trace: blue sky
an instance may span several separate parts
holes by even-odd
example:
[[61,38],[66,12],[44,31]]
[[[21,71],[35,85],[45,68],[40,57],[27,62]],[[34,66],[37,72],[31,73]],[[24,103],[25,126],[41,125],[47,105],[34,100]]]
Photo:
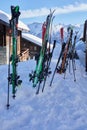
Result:
[[55,13],[53,14],[55,15],[54,24],[60,23],[67,24],[71,23],[72,24],[83,24],[84,22],[87,18],[87,0],[30,0],[32,1],[28,0],[2,0],[2,2],[0,4],[0,10],[2,10],[9,14],[10,14],[10,6],[13,5],[15,6],[18,5],[20,6],[20,10],[21,14],[20,19],[22,21],[26,24],[34,22],[44,22],[46,17],[49,13],[50,11],[48,10],[53,9],[51,10],[56,9]]

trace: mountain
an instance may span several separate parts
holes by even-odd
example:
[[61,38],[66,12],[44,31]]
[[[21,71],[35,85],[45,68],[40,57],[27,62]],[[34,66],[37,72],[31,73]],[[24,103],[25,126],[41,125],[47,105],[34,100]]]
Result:
[[[80,38],[84,37],[83,36],[83,27],[85,27],[81,24],[77,24],[73,25],[69,24],[67,25],[59,23],[59,24],[54,25],[53,23],[52,28],[52,35],[51,33],[52,37],[52,41],[56,39],[57,43],[61,43],[60,34],[60,28],[63,27],[64,29],[64,41],[68,40],[67,39],[67,28],[71,26],[72,28],[73,26],[73,34],[74,32],[73,38],[75,34],[77,32],[78,32],[77,36],[76,47],[77,52],[80,59],[80,61],[85,67],[85,52],[84,54],[85,48],[86,48],[84,43],[81,41],[80,42]],[[30,29],[30,33],[40,38],[42,37],[42,23],[33,22],[35,23],[28,24],[28,25]]]
[[28,24],[28,26],[30,29],[30,33],[40,38],[41,38],[42,32],[42,23],[41,23],[33,22],[35,23]]
[[[58,43],[59,41],[60,43],[60,28],[63,27],[64,29],[64,35],[66,41],[67,35],[67,28],[70,26],[74,27],[73,28],[74,33],[77,32],[78,32],[77,39],[81,38],[83,35],[83,25],[78,24],[74,25],[69,24],[69,25],[62,24],[61,23],[59,24],[54,25],[53,23],[52,28],[52,35],[51,33],[52,37],[52,40],[56,39]],[[28,24],[28,26],[30,29],[30,33],[36,36],[41,38],[42,36],[42,23],[41,23],[33,22],[35,23]]]

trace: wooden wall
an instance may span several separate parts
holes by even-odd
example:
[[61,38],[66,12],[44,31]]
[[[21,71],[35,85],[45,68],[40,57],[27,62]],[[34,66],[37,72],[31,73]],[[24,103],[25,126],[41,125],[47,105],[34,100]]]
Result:
[[35,44],[35,43],[29,41],[23,38],[21,40],[21,52],[26,51],[24,50],[29,49],[29,54],[30,58],[36,57],[34,56],[39,53],[41,48],[40,46]]
[[[9,58],[8,60],[9,56],[8,54],[9,50],[9,42],[10,44],[10,55],[12,52],[12,34],[9,33],[10,27],[9,29],[9,25],[5,24],[3,23],[5,22],[0,21],[0,64],[3,64],[8,63]],[[20,47],[20,43],[21,39],[20,41],[21,37],[21,31],[18,31],[17,45],[17,54],[18,54],[22,53],[19,51],[21,50]]]
[[[9,32],[10,29],[7,27],[6,30],[6,46],[9,46],[9,42],[10,44],[10,51],[12,54],[12,36]],[[17,44],[17,54],[20,54],[20,43],[21,35],[21,31],[18,31]]]

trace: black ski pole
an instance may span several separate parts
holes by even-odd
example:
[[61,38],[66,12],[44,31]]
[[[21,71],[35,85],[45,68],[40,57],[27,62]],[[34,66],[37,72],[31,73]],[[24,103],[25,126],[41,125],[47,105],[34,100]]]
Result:
[[76,69],[75,64],[75,47],[77,35],[78,32],[76,32],[76,34],[74,38],[74,42],[72,48],[72,65],[74,77],[74,81],[76,81],[75,70]]
[[38,87],[36,93],[37,94],[39,94],[40,87],[41,81],[39,81]]
[[62,47],[58,60],[53,74],[52,77],[50,84],[50,86],[51,86],[56,72],[58,65],[62,56],[63,52],[65,48],[65,45],[67,44],[63,43],[62,46]]
[[86,62],[85,65],[86,63],[85,67],[86,65],[85,69],[86,73],[87,76],[87,20],[85,21],[86,25],[86,40],[85,38],[86,46],[86,54],[85,58]]

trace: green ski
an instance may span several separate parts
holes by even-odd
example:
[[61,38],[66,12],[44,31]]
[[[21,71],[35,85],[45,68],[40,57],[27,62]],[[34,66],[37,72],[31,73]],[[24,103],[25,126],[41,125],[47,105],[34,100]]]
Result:
[[[19,80],[20,77],[17,73],[17,64],[19,60],[17,53],[17,43],[18,29],[18,19],[20,15],[19,8],[19,6],[14,6],[16,7],[12,6],[11,7],[11,12],[12,16],[10,22],[10,27],[12,34],[11,33],[12,37],[12,54],[10,57],[10,45],[9,46],[9,58],[8,73],[8,90],[9,90],[9,86],[11,83],[12,87],[12,90],[13,98],[15,98],[15,94],[17,89],[16,87],[23,82],[21,81],[23,80]],[[8,92],[7,107],[9,106],[9,91]],[[9,68],[11,68],[10,65],[10,61],[12,64],[12,69]],[[12,73],[9,72],[12,70]],[[10,42],[9,45],[10,44],[11,44]]]

